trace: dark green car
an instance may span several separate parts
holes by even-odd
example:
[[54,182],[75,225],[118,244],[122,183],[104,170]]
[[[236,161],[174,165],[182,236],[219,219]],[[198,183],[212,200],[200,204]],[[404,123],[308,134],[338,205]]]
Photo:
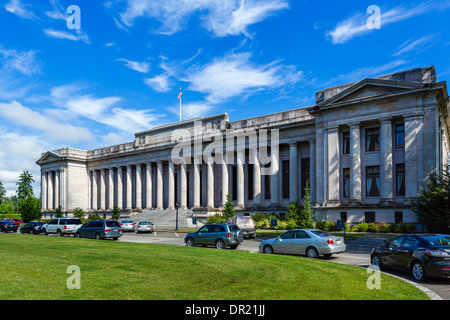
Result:
[[217,223],[204,225],[197,232],[189,233],[185,238],[185,242],[187,246],[194,246],[198,245],[205,246],[211,245],[216,247],[218,249],[222,249],[228,247],[232,249],[236,249],[244,240],[242,232],[237,225],[233,224]]

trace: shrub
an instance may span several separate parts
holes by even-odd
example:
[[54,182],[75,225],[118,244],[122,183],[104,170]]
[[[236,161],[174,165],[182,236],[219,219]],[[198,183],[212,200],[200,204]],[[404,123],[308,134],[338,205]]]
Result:
[[97,214],[92,214],[94,215],[89,215],[88,219],[87,219],[88,221],[95,220],[102,220],[104,219]]
[[384,223],[380,223],[378,226],[379,232],[381,233],[385,233],[389,232],[389,228],[390,228],[389,224]]
[[206,224],[217,223],[222,223],[226,221],[226,218],[223,216],[219,214],[215,214],[215,215],[209,217],[206,223]]
[[286,230],[288,230],[297,229],[298,227],[297,223],[293,220],[289,220],[286,226]]
[[367,232],[372,232],[377,233],[379,232],[379,228],[377,226],[376,227],[374,223],[369,223],[367,228]]
[[367,232],[369,227],[368,224],[363,222],[364,223],[359,224],[358,229],[359,232]]
[[255,225],[257,229],[269,229],[270,227],[270,223],[268,219],[261,219],[257,221],[255,221]]
[[400,228],[395,224],[391,224],[390,226],[389,224],[388,232],[391,233],[398,233],[400,232]]
[[352,226],[351,228],[351,232],[359,232],[359,227],[355,225],[356,226]]
[[326,222],[322,220],[320,220],[316,222],[315,227],[315,228],[323,230],[326,228]]
[[288,221],[287,223],[287,221],[279,220],[278,223],[278,229],[281,230],[287,230]]
[[265,213],[257,213],[251,217],[253,218],[253,219],[255,223],[260,221],[263,220],[268,219],[268,215]]
[[412,223],[401,223],[399,227],[401,233],[412,233],[416,232],[416,225]]

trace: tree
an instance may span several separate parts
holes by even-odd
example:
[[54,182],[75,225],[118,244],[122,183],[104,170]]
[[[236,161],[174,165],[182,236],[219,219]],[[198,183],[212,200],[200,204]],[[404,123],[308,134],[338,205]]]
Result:
[[5,216],[11,215],[16,213],[16,209],[14,204],[11,198],[5,198],[3,202],[0,205],[0,218],[5,218]]
[[235,213],[234,212],[234,204],[231,199],[231,195],[229,192],[227,195],[227,201],[224,206],[224,209],[223,214],[225,218],[226,219],[231,218],[233,217]]
[[25,171],[20,175],[19,180],[16,184],[18,188],[17,189],[16,193],[18,200],[23,199],[34,196],[32,184],[34,180],[32,176],[28,171]]
[[42,217],[41,210],[41,200],[34,197],[27,197],[27,198],[19,200],[19,213],[21,216],[22,220],[26,223],[34,220],[38,220]]
[[311,199],[310,194],[309,181],[307,181],[306,186],[304,189],[305,190],[305,194],[303,199],[304,201],[304,205],[302,209],[300,211],[300,218],[298,222],[299,229],[300,228],[313,228],[314,226],[314,219]]
[[418,194],[418,198],[409,200],[413,207],[413,210],[417,215],[418,220],[427,227],[430,232],[449,234],[450,232],[450,174],[445,171],[438,175],[433,173],[429,175],[429,179],[426,188],[421,188],[422,194]]
[[81,208],[77,207],[78,208],[75,208],[73,212],[73,216],[80,219],[81,220],[83,220],[85,216],[86,212]]
[[0,203],[1,205],[4,201],[6,197],[6,190],[3,185],[3,184],[0,180]]

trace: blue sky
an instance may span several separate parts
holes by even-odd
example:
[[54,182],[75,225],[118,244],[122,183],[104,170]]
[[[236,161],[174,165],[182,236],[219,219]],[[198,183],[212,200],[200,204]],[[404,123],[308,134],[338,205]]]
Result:
[[[21,0],[0,0],[0,178],[10,195],[14,194],[19,173],[28,169],[35,177],[35,192],[39,193],[39,168],[35,163],[42,152],[63,147],[90,149],[132,141],[136,132],[179,120],[177,93],[183,87],[183,119],[228,112],[232,121],[314,104],[315,92],[324,88],[406,69],[435,65],[440,82],[450,78],[450,1],[361,1],[265,0]],[[367,20],[373,15],[366,10],[373,4],[380,8],[381,20],[380,29],[368,29]],[[73,13],[66,10],[71,4],[80,7],[80,29],[68,29],[67,20]]]

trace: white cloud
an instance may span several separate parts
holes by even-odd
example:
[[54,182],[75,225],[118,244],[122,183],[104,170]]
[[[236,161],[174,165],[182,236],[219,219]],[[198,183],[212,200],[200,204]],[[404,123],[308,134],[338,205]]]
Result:
[[77,41],[82,41],[86,43],[86,44],[90,44],[89,38],[87,34],[84,31],[80,30],[76,30],[76,35],[68,32],[51,29],[44,29],[44,32],[47,37],[69,40],[79,42]]
[[[182,116],[182,120],[186,120],[200,117],[204,117],[210,115],[215,106],[212,105],[199,102],[194,102],[192,103],[182,104],[182,110],[181,112]],[[177,107],[171,107],[167,109],[173,114],[179,116],[180,109],[178,105]]]
[[416,50],[420,49],[424,49],[430,42],[436,38],[436,35],[426,35],[428,36],[423,36],[422,38],[415,40],[411,39],[403,43],[393,55],[395,56],[399,56],[404,55]]
[[70,124],[60,123],[51,118],[41,114],[15,101],[10,103],[0,103],[0,117],[14,123],[16,126],[23,127],[34,130],[53,141],[77,142],[91,140],[94,138],[92,134],[88,129],[74,126]]
[[236,54],[232,53],[221,59],[215,59],[210,63],[201,67],[196,67],[188,71],[187,76],[190,83],[189,88],[191,90],[207,94],[207,100],[211,103],[217,103],[222,102],[230,98],[250,93],[294,84],[301,79],[302,72],[298,72],[292,67],[283,66],[276,62],[264,65],[258,65],[252,64],[250,60],[251,54],[247,53],[242,53]]
[[125,65],[129,68],[140,73],[148,73],[150,70],[150,63],[146,62],[138,62],[125,59],[119,59],[119,61],[125,62]]
[[169,75],[165,74],[161,74],[156,76],[152,78],[145,79],[144,82],[150,87],[156,91],[161,92],[166,92],[170,90],[170,79]]
[[219,37],[230,35],[248,34],[247,28],[251,25],[259,22],[281,10],[288,9],[288,2],[285,0],[233,0],[226,1],[220,0],[176,0],[156,1],[134,0],[127,0],[125,11],[120,14],[121,20],[128,27],[132,26],[135,20],[141,17],[152,18],[157,20],[163,24],[159,32],[165,34],[172,34],[181,30],[187,23],[190,17],[199,12],[204,27],[215,35]]
[[2,65],[5,69],[17,71],[25,75],[29,76],[41,73],[42,63],[36,59],[36,51],[34,50],[27,51],[21,52],[17,52],[16,50],[12,49],[7,50],[0,47],[0,61]]
[[[435,10],[444,10],[450,7],[450,1],[427,1],[417,5],[401,5],[388,10],[381,9],[381,29],[391,24],[401,21]],[[329,37],[333,44],[343,44],[354,38],[368,33],[374,30],[367,27],[367,19],[372,15],[364,13],[358,13],[338,23],[333,30],[327,32],[327,37]]]
[[20,0],[10,0],[9,2],[4,5],[4,7],[7,11],[20,17],[26,19],[35,20],[39,18],[29,9],[32,5],[22,3]]

